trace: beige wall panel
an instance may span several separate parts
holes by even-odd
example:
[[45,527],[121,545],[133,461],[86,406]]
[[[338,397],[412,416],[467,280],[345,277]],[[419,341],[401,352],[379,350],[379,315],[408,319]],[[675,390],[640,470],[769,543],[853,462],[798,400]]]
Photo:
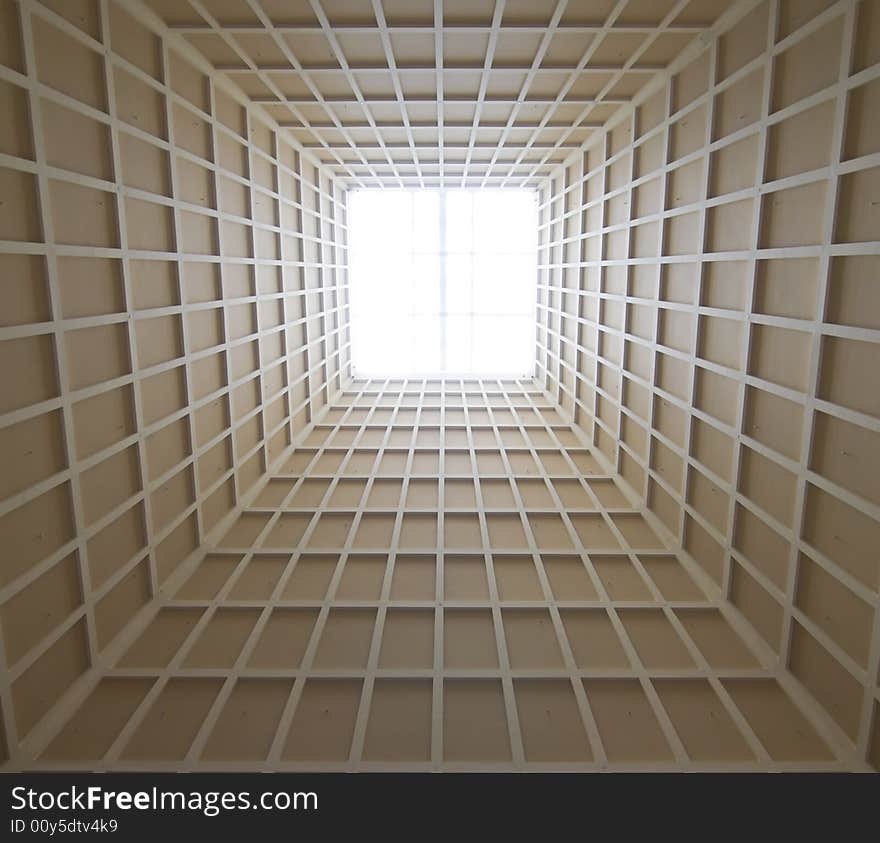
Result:
[[142,503],[137,503],[97,533],[87,544],[90,576],[93,586],[97,587],[103,584],[137,553],[143,549],[148,541]]
[[430,761],[431,747],[431,729],[432,693],[431,682],[427,680],[409,680],[379,679],[374,687],[370,718],[366,728],[365,741],[363,753],[365,760],[390,761]]
[[4,310],[0,315],[0,326],[4,327],[45,321],[49,321],[49,302],[44,259],[37,255],[20,255],[11,253],[0,255],[0,271],[2,279],[4,300]]
[[0,517],[0,543],[5,549],[6,563],[3,567],[0,581],[6,586],[74,537],[75,530],[71,506],[71,492],[69,483],[61,483],[21,506]]
[[314,761],[346,761],[349,756],[361,692],[362,680],[308,679],[295,713],[282,753],[282,758],[289,760]]
[[[0,494],[24,496],[0,520],[0,532],[15,561],[6,567],[5,585],[14,585],[0,612],[7,631],[7,662],[36,647],[35,664],[17,679],[13,693],[21,736],[52,706],[88,662],[82,621],[54,645],[52,635],[82,600],[94,619],[97,647],[106,646],[151,601],[153,583],[162,584],[265,472],[264,452],[277,459],[290,440],[285,382],[280,369],[239,389],[234,397],[237,417],[259,407],[261,386],[270,402],[238,431],[240,469],[214,489],[213,484],[233,465],[230,400],[223,392],[201,408],[188,404],[225,387],[227,381],[259,370],[261,345],[266,361],[283,359],[287,350],[277,334],[259,343],[259,330],[280,324],[279,303],[254,303],[229,313],[235,337],[257,334],[255,341],[227,356],[223,311],[206,311],[215,324],[198,327],[202,311],[183,311],[186,304],[221,301],[217,220],[192,206],[216,213],[215,174],[187,157],[214,158],[213,101],[227,124],[274,159],[276,153],[310,181],[320,178],[265,124],[254,120],[251,138],[240,107],[202,72],[113,0],[106,6],[106,29],[94,3],[46,3],[63,21],[26,6],[29,25],[20,30],[18,5],[4,4],[0,61],[26,75],[22,38],[33,38],[32,83],[42,85],[28,104],[26,90],[8,81],[0,83],[0,101],[8,118],[0,135],[0,151],[33,165],[4,164],[0,177],[5,187],[0,239],[39,244],[51,236],[49,259],[28,253],[3,256],[4,325],[25,328],[0,342],[5,380],[0,411],[20,414],[0,426],[8,482]],[[106,729],[89,744],[75,719],[44,758],[101,757]],[[252,294],[254,273],[266,278],[264,294],[280,290],[278,267],[231,266],[226,297]],[[195,253],[197,261],[149,260],[129,250],[174,251]],[[215,346],[219,352],[143,377],[142,371]],[[275,160],[259,158],[253,176],[265,187],[276,185]],[[259,260],[280,258],[276,234],[257,234]],[[178,758],[184,733],[155,754],[135,748],[133,757]],[[89,698],[77,718],[100,723],[103,696]],[[169,88],[201,112],[172,98],[168,128],[163,68],[167,52]],[[336,388],[318,376],[305,384],[303,416],[315,390]],[[170,478],[140,501],[132,500],[145,481]],[[274,224],[277,200],[267,198],[258,219]],[[81,545],[59,560],[46,561],[74,537]],[[38,486],[60,470],[72,473],[48,491]],[[131,321],[134,310],[168,308],[153,318]],[[300,182],[285,173],[282,190],[299,196]],[[193,450],[219,437],[220,441],[194,455],[194,469],[182,466]],[[60,396],[59,404],[40,411],[29,408]],[[166,139],[171,128],[174,142],[169,149],[148,141]],[[313,354],[340,347],[336,341],[313,347]],[[50,322],[50,331],[35,332],[29,325]],[[249,180],[246,153],[237,170]],[[124,707],[117,714],[124,723],[135,711]],[[199,508],[174,524],[192,502]],[[326,224],[319,228],[327,238],[337,233]],[[146,193],[166,198],[166,203],[150,201]],[[333,297],[332,307],[342,306],[345,296]],[[53,318],[79,321],[51,326]],[[96,41],[79,40],[76,29]],[[74,461],[102,457],[83,466]],[[164,426],[162,419],[184,411]],[[333,209],[325,194],[322,209]]]
[[37,62],[37,75],[41,82],[98,110],[106,110],[106,99],[104,81],[104,64],[100,55],[40,17],[32,20],[33,35]]
[[0,622],[3,628],[6,654],[10,663],[14,663],[25,654],[56,626],[68,618],[70,614],[82,604],[82,590],[79,578],[77,558],[74,553],[62,560],[0,607]]
[[117,247],[119,242],[116,198],[109,192],[54,179],[49,182],[49,198],[56,241],[63,244],[79,246]]
[[[826,87],[836,81],[841,43],[842,20],[839,18],[805,37],[794,46],[780,53],[775,62],[772,104],[775,111]],[[823,55],[824,61],[815,60],[816,55]]]
[[778,600],[773,596],[741,565],[735,563],[731,566],[729,596],[730,602],[744,615],[764,640],[776,651],[780,648],[783,620],[783,609]]
[[797,621],[792,628],[792,638],[787,667],[814,695],[842,729],[853,739],[857,736],[860,709],[862,704],[862,688],[855,678],[814,638]]
[[4,456],[4,471],[0,479],[0,499],[4,499],[62,470],[67,465],[63,436],[63,419],[60,411],[56,410],[0,429],[0,451]]
[[828,165],[830,161],[832,131],[834,124],[834,101],[828,101],[774,124],[769,128],[766,173],[768,179],[781,179],[802,172],[819,169]]
[[502,688],[500,682],[493,680],[447,680],[444,684],[443,711],[444,757],[454,761],[509,761],[511,756]]
[[55,737],[44,753],[45,758],[55,760],[86,759],[99,759],[103,757],[134,711],[146,695],[153,683],[151,678],[130,677],[126,678],[105,678],[94,689],[82,707],[70,720],[60,734]]
[[95,607],[95,622],[98,645],[103,648],[116,636],[139,610],[146,606],[152,596],[149,575],[149,569],[146,561],[141,561],[98,601]]
[[631,680],[585,680],[584,684],[606,753],[611,761],[668,761],[672,756],[657,721],[638,682]]
[[158,79],[161,75],[161,59],[159,38],[133,18],[124,10],[116,4],[109,6],[109,23],[112,48],[127,60],[151,76]]
[[5,240],[38,242],[43,240],[40,227],[37,198],[37,182],[31,174],[3,167],[0,171],[0,189],[6,198],[0,209],[0,237]]
[[184,758],[220,689],[222,681],[213,679],[171,679],[162,691],[138,729],[127,744],[122,756],[128,760],[152,762],[180,760]]
[[20,734],[27,734],[60,696],[89,666],[88,646],[85,620],[80,620],[52,644],[12,685],[12,695],[17,727]]
[[514,689],[526,760],[541,762],[569,762],[590,760],[592,755],[584,730],[574,694],[569,683],[557,680],[520,679],[515,681]]
[[[499,176],[532,144],[516,171],[540,186],[541,244],[536,381],[350,381],[346,276],[328,263],[344,259],[345,184],[290,140],[303,139],[328,161],[312,128],[292,131],[271,123],[284,109],[241,105],[222,76],[190,61],[200,53],[212,64],[287,59],[255,32],[228,43],[215,33],[155,34],[114,0],[103,5],[47,1],[48,13],[29,3],[0,6],[0,60],[14,71],[0,86],[4,114],[0,238],[22,253],[0,264],[4,297],[0,446],[8,469],[0,541],[9,552],[0,614],[10,688],[0,690],[21,738],[49,714],[33,745],[8,747],[18,768],[96,765],[127,726],[120,764],[275,769],[291,762],[317,768],[604,768],[855,768],[878,757],[876,679],[877,506],[875,276],[878,129],[872,111],[880,30],[874,2],[763,2],[669,73],[660,70],[731,4],[690,3],[641,55],[644,30],[604,32],[568,97],[635,96],[637,104],[557,102],[539,133],[517,121],[545,119],[541,104],[485,102],[469,169],[490,162],[505,119],[513,120],[496,163]],[[583,33],[550,36],[544,71],[489,77],[489,94],[555,96],[585,49]],[[511,0],[496,42],[495,63],[530,63],[542,34],[507,27],[546,19]],[[447,102],[446,172],[464,171],[472,105]],[[339,46],[355,67],[386,60],[379,40],[343,29]],[[480,66],[490,42],[484,32],[446,41],[444,60]],[[284,37],[305,64],[336,61],[319,35],[289,31]],[[671,7],[631,0],[620,8],[619,26],[653,27]],[[369,104],[394,157],[407,140],[388,104]],[[437,143],[430,103],[410,105],[419,148]],[[414,62],[432,37],[392,31],[392,49]],[[491,22],[491,10],[451,4],[446,23]],[[446,95],[469,95],[480,73],[446,72]],[[150,3],[170,23],[200,24],[202,11]],[[394,92],[358,69],[354,80],[369,98]],[[602,26],[602,16],[570,8],[564,22]],[[275,75],[297,97],[308,94],[293,71]],[[255,72],[240,78],[250,95],[268,93]],[[342,94],[335,77],[313,75],[325,95]],[[242,11],[208,8],[224,27]],[[397,6],[385,3],[389,22],[412,23]],[[331,27],[357,13],[333,7]],[[403,70],[405,92],[426,80]],[[324,120],[316,106],[303,106],[308,122]],[[355,126],[355,146],[376,140]],[[419,159],[430,180],[441,166]],[[636,92],[656,79],[646,103]]]
[[[204,749],[203,756],[206,760],[233,759],[262,759],[268,752],[285,704],[290,694],[292,684],[291,680],[239,679],[229,696]],[[241,729],[241,721],[246,716],[249,728]]]
[[125,311],[125,305],[121,261],[113,259],[64,256],[57,258],[57,275],[60,287],[61,308],[64,318],[74,318],[116,313]]
[[0,132],[0,151],[6,154],[29,159],[33,159],[33,147],[29,124],[27,95],[24,89],[9,82],[3,81],[0,85],[0,103],[7,118]]
[[855,255],[832,258],[829,282],[829,298],[825,317],[831,323],[876,329],[880,324],[877,301],[877,286],[869,281],[875,274],[879,258],[875,255],[866,256]]
[[753,755],[728,713],[721,704],[708,682],[700,680],[660,680],[654,683],[659,696],[689,756],[695,761],[710,761],[730,763],[752,760]]
[[42,99],[40,105],[46,161],[49,165],[104,180],[113,180],[112,151],[108,126],[104,123],[81,114],[48,99]]
[[114,68],[114,85],[116,93],[117,114],[120,120],[157,138],[166,138],[165,98],[161,91],[120,68]]

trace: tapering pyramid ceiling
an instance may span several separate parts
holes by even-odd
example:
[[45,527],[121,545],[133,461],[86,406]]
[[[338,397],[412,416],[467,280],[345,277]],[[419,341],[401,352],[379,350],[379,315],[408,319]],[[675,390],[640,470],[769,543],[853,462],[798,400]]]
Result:
[[733,4],[728,0],[308,0],[147,0],[147,4],[168,24],[332,169],[352,185],[531,185],[547,175],[575,149]]

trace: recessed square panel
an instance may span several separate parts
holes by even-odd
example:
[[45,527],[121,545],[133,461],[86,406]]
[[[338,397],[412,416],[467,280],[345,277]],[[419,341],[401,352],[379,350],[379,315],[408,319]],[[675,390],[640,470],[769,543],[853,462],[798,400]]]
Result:
[[394,601],[431,601],[435,600],[436,574],[436,557],[429,555],[397,555],[392,579],[390,599]]
[[318,670],[364,670],[367,665],[376,613],[375,609],[361,608],[335,608],[330,611],[323,628],[314,662],[314,668]]
[[555,680],[524,679],[514,681],[514,689],[526,760],[536,762],[583,762],[592,760],[592,754],[572,686],[568,680]]
[[489,597],[488,584],[485,562],[483,556],[452,556],[446,555],[443,562],[444,598],[448,601],[488,601]]
[[434,661],[434,611],[430,609],[389,609],[386,615],[383,631],[383,638],[379,658],[379,669],[432,669]]
[[297,561],[282,593],[282,600],[289,601],[319,601],[324,599],[332,577],[338,563],[338,557],[334,555],[303,554]]
[[673,756],[645,693],[637,680],[631,679],[616,680],[584,680],[584,686],[609,760],[624,762],[671,761]]
[[446,679],[444,683],[443,712],[444,757],[446,761],[499,762],[509,761],[511,754],[502,686],[499,680]]
[[520,556],[510,555],[508,556],[493,556],[493,566],[500,599],[505,602],[514,601],[540,601],[544,599],[544,595],[534,562],[531,556],[525,555]]
[[361,694],[362,680],[309,679],[300,697],[282,753],[283,760],[310,761],[344,761],[348,760]]
[[369,717],[365,733],[363,756],[366,761],[429,761],[431,753],[432,699],[432,680],[392,679],[378,679],[374,684]]
[[387,557],[383,555],[372,555],[350,554],[346,561],[342,577],[337,588],[336,599],[340,601],[377,601],[380,597],[387,564]]
[[547,609],[505,609],[501,612],[509,660],[512,670],[564,670],[564,663],[550,614]]
[[466,670],[484,670],[498,667],[498,655],[492,613],[489,609],[447,609],[444,613],[444,663],[447,669]]

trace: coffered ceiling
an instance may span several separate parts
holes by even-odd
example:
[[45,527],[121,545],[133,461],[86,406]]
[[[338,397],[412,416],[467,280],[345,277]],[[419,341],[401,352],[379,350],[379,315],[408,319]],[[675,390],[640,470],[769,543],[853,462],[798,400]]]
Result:
[[527,185],[545,176],[620,108],[732,4],[727,0],[298,0],[147,0],[148,5],[168,24],[339,175],[355,184],[416,185]]

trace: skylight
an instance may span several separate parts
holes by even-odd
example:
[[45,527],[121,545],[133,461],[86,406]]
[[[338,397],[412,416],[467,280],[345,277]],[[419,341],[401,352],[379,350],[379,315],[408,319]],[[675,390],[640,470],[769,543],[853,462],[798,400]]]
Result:
[[524,377],[534,374],[537,261],[537,196],[534,191],[514,189],[399,190],[354,190],[349,197],[349,251],[353,371],[356,376],[442,375]]

